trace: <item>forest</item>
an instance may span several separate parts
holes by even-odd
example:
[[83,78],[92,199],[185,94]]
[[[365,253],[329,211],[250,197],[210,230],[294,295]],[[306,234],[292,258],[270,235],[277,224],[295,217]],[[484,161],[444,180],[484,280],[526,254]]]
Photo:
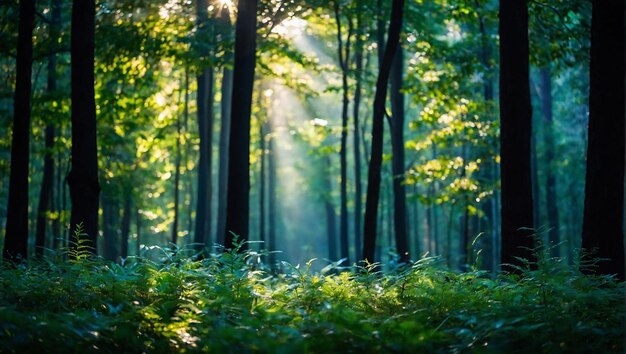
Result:
[[626,165],[626,2],[617,0],[1,0],[0,5],[0,353],[175,353],[179,352],[244,353],[466,353],[623,353],[626,349],[625,171]]

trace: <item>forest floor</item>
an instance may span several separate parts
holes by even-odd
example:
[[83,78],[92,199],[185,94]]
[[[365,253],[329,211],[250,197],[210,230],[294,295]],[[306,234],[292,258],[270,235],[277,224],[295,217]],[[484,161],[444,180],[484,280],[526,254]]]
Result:
[[373,268],[342,271],[332,266],[317,274],[311,270],[311,263],[299,267],[284,264],[279,275],[259,267],[258,254],[227,252],[196,261],[164,250],[164,260],[155,261],[144,258],[128,258],[124,265],[81,256],[71,262],[51,258],[0,268],[0,353],[77,353],[178,352],[351,353],[403,352],[554,353],[623,353],[625,337],[625,286],[607,277],[586,276],[557,259],[542,258],[537,269],[518,275],[501,275],[495,278],[482,271],[457,273],[446,270],[436,259],[425,259],[394,271],[375,272]]

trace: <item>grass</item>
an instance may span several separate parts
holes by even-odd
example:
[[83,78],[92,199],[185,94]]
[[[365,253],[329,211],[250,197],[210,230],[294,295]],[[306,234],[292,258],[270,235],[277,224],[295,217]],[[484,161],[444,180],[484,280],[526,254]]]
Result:
[[259,254],[228,252],[197,260],[163,249],[164,259],[157,261],[141,258],[128,258],[124,265],[83,257],[70,262],[50,259],[0,268],[0,353],[84,353],[91,352],[114,353],[150,352],[273,353],[391,353],[395,352],[554,353],[624,353],[625,287],[608,277],[583,275],[575,268],[542,254],[537,270],[526,270],[520,275],[502,275],[494,280],[481,270],[460,274],[444,269],[435,258],[427,258],[395,271],[375,272],[373,267],[341,272],[331,266],[320,273],[311,272],[311,262],[302,266],[283,265],[283,271],[274,276],[258,262]]

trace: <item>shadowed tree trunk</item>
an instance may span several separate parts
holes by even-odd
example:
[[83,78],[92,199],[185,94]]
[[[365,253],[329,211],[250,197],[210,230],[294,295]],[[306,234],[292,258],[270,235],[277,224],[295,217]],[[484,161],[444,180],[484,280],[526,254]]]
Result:
[[355,178],[354,182],[355,186],[354,226],[355,248],[356,255],[362,254],[362,244],[361,240],[362,234],[362,194],[361,169],[360,132],[360,122],[359,122],[363,72],[363,23],[361,7],[357,5],[356,43],[355,44],[355,68],[356,84],[354,94],[354,99],[353,114],[354,118],[353,125],[354,168]]
[[16,82],[14,98],[14,115],[12,133],[9,189],[6,230],[4,241],[3,259],[16,261],[27,256],[28,226],[28,180],[29,158],[29,140],[31,113],[31,92],[32,56],[33,48],[32,39],[35,10],[35,0],[20,0],[19,7],[19,22],[16,67]]
[[625,39],[624,30],[625,4],[623,0],[593,0],[592,7],[589,118],[587,161],[582,242],[582,247],[588,251],[594,252],[590,256],[605,259],[599,262],[593,271],[602,274],[616,274],[619,280],[624,280],[624,241],[623,232],[625,143],[624,52]]
[[348,27],[347,38],[344,46],[342,35],[342,31],[339,2],[335,0],[334,4],[335,18],[337,26],[338,56],[339,64],[342,74],[342,111],[341,115],[342,119],[340,158],[341,175],[340,186],[340,258],[345,258],[348,265],[349,263],[348,222],[347,199],[347,145],[349,96],[348,93],[348,76],[350,52],[350,40],[353,33],[353,29],[349,18],[347,22]]
[[[223,69],[223,74],[221,86],[221,122],[219,148],[218,196],[218,209],[216,233],[216,243],[220,244],[224,244],[226,212],[228,180],[228,160],[229,138],[231,126],[230,120],[232,99],[233,73],[229,66],[225,65]],[[223,6],[220,16],[220,20],[223,27],[222,30],[230,34],[232,25],[228,6]],[[232,57],[232,52],[226,51],[224,61],[231,65]]]
[[[171,241],[174,248],[176,248],[178,237],[179,211],[179,205],[181,168],[182,153],[181,150],[181,121],[180,116],[177,115],[176,122],[176,126],[175,165],[174,184],[173,188],[174,198],[174,219],[172,225]],[[188,98],[186,90],[187,82],[184,82],[183,86],[185,90],[184,95],[185,100]],[[185,108],[185,112],[182,114],[186,114],[187,102],[185,101],[183,104]],[[179,104],[180,102],[180,94],[179,96]],[[186,75],[185,79],[187,79]]]
[[400,258],[400,262],[406,262],[410,259],[407,231],[407,221],[406,194],[404,182],[405,164],[404,137],[404,122],[405,118],[404,101],[404,95],[401,91],[403,83],[403,77],[404,55],[401,46],[398,46],[394,59],[390,75],[391,87],[390,97],[391,103],[392,116],[389,121],[390,125],[392,149],[392,172],[394,204],[394,229],[396,245],[396,250]]
[[233,92],[237,92],[238,99],[232,101],[231,114],[231,122],[230,141],[238,144],[230,144],[229,149],[228,180],[230,185],[238,188],[228,188],[225,244],[226,248],[233,248],[233,236],[231,232],[239,236],[241,240],[247,240],[249,229],[249,197],[250,181],[249,177],[250,163],[249,157],[250,143],[250,122],[252,98],[256,60],[256,22],[257,0],[240,0],[238,4],[238,11],[236,24],[234,69],[233,76]]
[[331,160],[329,155],[324,158],[325,168],[325,176],[324,180],[325,184],[324,199],[324,203],[326,216],[326,220],[328,252],[328,256],[331,261],[337,260],[337,250],[336,243],[337,239],[336,228],[336,215],[335,208],[332,202],[332,187]]
[[394,56],[398,47],[402,21],[404,0],[394,0],[393,2],[387,42],[377,81],[373,110],[372,127],[372,142],[368,174],[368,180],[364,230],[364,242],[363,259],[369,262],[373,262],[376,245],[376,228],[380,190],[382,158],[383,148],[383,136],[385,105],[388,81]]
[[267,146],[268,152],[267,156],[268,160],[267,172],[268,174],[268,244],[267,248],[270,252],[268,263],[274,268],[276,261],[275,253],[271,252],[277,251],[276,239],[277,225],[277,210],[276,206],[277,194],[276,186],[277,180],[276,151],[275,150],[273,133],[274,129],[272,122],[268,122],[266,134],[268,134]]
[[124,259],[128,257],[129,242],[130,226],[131,219],[132,195],[132,191],[129,187],[124,194],[124,201],[122,218],[121,227],[121,239],[120,256]]
[[87,240],[85,245],[92,248],[93,253],[96,254],[98,230],[98,213],[100,186],[98,180],[98,166],[96,132],[96,117],[94,83],[94,45],[95,23],[95,0],[75,0],[72,7],[71,44],[71,61],[72,111],[71,115],[72,127],[71,170],[67,178],[72,205],[71,226],[72,247],[76,246],[76,236],[74,232],[81,223]]
[[[533,228],[533,208],[531,174],[531,113],[528,54],[528,10],[526,0],[500,0],[500,54],[501,60],[500,71],[501,170],[502,212],[502,264],[523,265],[518,256],[533,261],[532,248],[534,244],[532,226]],[[513,272],[513,267],[504,267]]]
[[[261,152],[261,156],[259,176],[259,239],[262,243],[260,245],[261,249],[269,249],[266,240],[266,223],[265,225],[266,217],[266,200],[265,196],[266,188],[266,151],[265,142],[267,129],[267,121],[266,119],[261,123],[259,125],[259,133],[260,137],[259,142],[259,148]],[[259,98],[262,96],[259,93]]]
[[[42,181],[39,197],[39,202],[37,212],[36,234],[35,241],[35,253],[37,257],[42,257],[46,242],[47,211],[51,210],[53,197],[54,181],[54,164],[53,151],[55,136],[55,128],[53,122],[47,122],[45,129],[45,142],[44,163]],[[49,25],[49,30],[50,38],[56,41],[59,36],[59,30],[61,11],[59,0],[53,0],[51,3],[51,19]],[[57,59],[55,53],[48,56],[47,71],[47,91],[51,94],[55,92],[57,88],[56,75],[56,65]]]
[[[198,183],[194,241],[200,249],[200,244],[210,248],[211,212],[212,174],[212,153],[213,127],[214,113],[213,109],[214,97],[214,68],[202,68],[197,78],[197,115],[200,140],[198,171]],[[209,23],[207,11],[208,5],[207,0],[197,0],[197,23],[200,32],[206,32],[213,24]],[[210,55],[206,50],[202,55]]]
[[548,234],[549,242],[554,246],[551,249],[551,256],[556,257],[560,256],[559,246],[555,246],[560,242],[559,221],[559,214],[557,206],[557,188],[556,177],[554,172],[555,166],[554,122],[552,111],[551,75],[549,67],[545,67],[540,71],[541,79],[541,97],[543,116],[545,124],[544,132],[545,136],[545,150],[547,167],[545,171],[546,175],[546,203],[548,218],[549,230]]

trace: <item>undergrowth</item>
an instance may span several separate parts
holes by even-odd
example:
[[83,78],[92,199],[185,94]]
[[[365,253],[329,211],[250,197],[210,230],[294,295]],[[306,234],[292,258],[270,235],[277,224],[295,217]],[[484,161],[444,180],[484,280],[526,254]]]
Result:
[[501,275],[494,280],[486,272],[474,271],[460,274],[444,269],[435,258],[425,258],[409,266],[386,272],[376,272],[374,267],[343,271],[331,266],[319,274],[311,270],[312,261],[302,267],[283,264],[281,272],[266,270],[258,261],[259,254],[251,251],[216,253],[199,261],[169,249],[162,249],[163,259],[129,258],[121,265],[96,258],[76,257],[70,262],[51,257],[44,260],[0,268],[0,352],[14,353],[41,352],[68,353],[196,352],[335,353],[423,352],[530,353],[624,353],[625,287],[604,276],[588,276],[543,253],[536,270],[525,269],[521,275]]

